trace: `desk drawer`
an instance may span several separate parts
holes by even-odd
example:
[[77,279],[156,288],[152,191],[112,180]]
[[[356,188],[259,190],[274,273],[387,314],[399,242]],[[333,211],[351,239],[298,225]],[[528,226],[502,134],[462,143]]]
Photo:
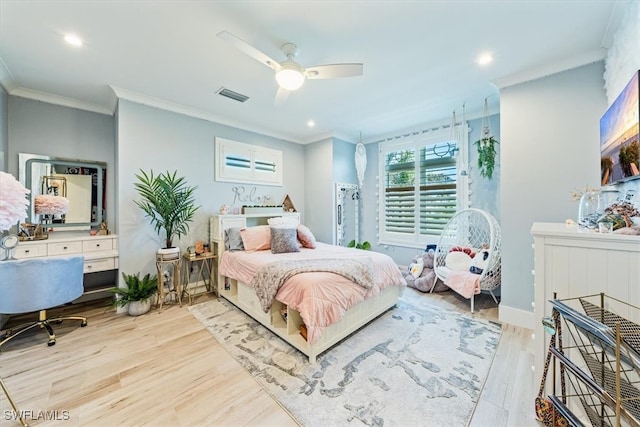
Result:
[[19,245],[14,249],[14,255],[17,259],[38,257],[47,256],[47,247],[46,243],[39,244]]
[[82,246],[83,252],[90,252],[97,251],[110,250],[114,249],[113,246],[113,239],[98,239],[94,240],[82,241]]
[[47,254],[50,256],[70,254],[82,253],[82,241],[71,241],[73,242],[49,243],[47,245]]
[[115,258],[101,258],[103,259],[85,260],[84,267],[84,273],[91,273],[95,272],[111,270],[115,269]]

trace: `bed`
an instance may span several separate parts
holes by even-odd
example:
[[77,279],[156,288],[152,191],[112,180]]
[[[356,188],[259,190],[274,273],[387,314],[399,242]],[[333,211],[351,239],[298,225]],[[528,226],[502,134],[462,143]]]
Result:
[[[273,254],[271,249],[249,250],[226,250],[224,242],[225,230],[241,228],[252,229],[266,226],[267,215],[228,215],[211,217],[211,243],[218,256],[218,295],[230,302],[307,356],[310,363],[314,363],[317,356],[395,305],[407,285],[397,266],[390,257],[379,253],[330,245],[317,242],[314,249],[299,246],[298,251]],[[293,217],[299,222],[299,217],[296,213]]]

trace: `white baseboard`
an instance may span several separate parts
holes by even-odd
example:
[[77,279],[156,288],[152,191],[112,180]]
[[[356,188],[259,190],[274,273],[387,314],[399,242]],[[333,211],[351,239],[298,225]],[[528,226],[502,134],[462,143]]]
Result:
[[499,309],[499,320],[504,323],[509,323],[521,327],[533,330],[535,325],[535,316],[533,312],[507,306],[501,303]]

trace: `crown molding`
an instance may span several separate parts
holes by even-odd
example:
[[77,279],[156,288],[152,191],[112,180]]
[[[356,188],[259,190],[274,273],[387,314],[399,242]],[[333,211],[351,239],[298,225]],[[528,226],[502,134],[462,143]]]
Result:
[[0,57],[0,84],[4,89],[8,93],[16,89],[17,85],[15,84],[15,80],[13,76],[2,59]]
[[21,87],[18,87],[8,92],[10,95],[25,98],[31,99],[51,104],[57,105],[93,112],[100,114],[112,116],[114,112],[114,110],[106,106],[82,101],[75,99],[47,93]]
[[304,141],[293,140],[286,135],[275,132],[245,123],[239,122],[201,110],[153,97],[126,89],[111,85],[109,86],[117,98],[160,109],[224,125],[247,131],[256,133],[294,143],[304,144]]
[[535,80],[572,69],[597,62],[605,59],[607,51],[605,48],[599,48],[594,50],[590,51],[542,66],[516,73],[492,80],[492,82],[498,89],[502,89],[519,84]]

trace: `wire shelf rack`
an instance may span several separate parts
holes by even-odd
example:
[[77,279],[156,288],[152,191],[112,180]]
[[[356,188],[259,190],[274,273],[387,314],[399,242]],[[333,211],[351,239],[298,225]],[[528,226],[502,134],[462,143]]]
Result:
[[566,425],[590,425],[595,427],[614,426],[627,426],[640,427],[640,326],[636,320],[640,318],[640,308],[604,294],[595,294],[581,297],[550,301],[561,322],[553,333],[565,334],[564,340],[560,337],[558,346],[550,346],[549,350],[560,365],[560,380],[568,384],[559,396],[550,396],[551,401],[567,422]]

